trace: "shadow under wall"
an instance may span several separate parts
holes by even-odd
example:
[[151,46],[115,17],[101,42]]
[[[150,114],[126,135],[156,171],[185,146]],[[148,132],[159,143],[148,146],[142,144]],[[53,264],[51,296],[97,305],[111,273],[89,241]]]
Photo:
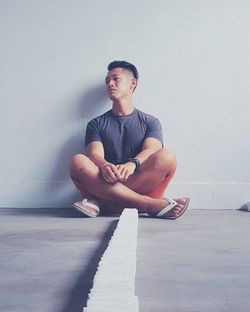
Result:
[[96,271],[101,258],[106,249],[118,223],[118,219],[111,222],[111,223],[100,242],[98,247],[93,254],[90,259],[84,271],[80,274],[78,279],[67,299],[64,307],[61,312],[82,312],[84,307],[86,307],[87,302],[89,293],[93,286],[93,282]]
[[76,107],[76,117],[80,117],[79,116],[83,117],[90,116],[95,117],[101,114],[109,108],[111,108],[110,102],[108,99],[105,88],[104,83],[97,85],[94,87],[87,90],[86,91],[81,97],[79,102]]
[[72,105],[72,115],[74,123],[80,122],[79,128],[79,132],[75,133],[74,137],[68,139],[62,147],[59,157],[56,163],[55,169],[50,178],[52,180],[63,180],[68,177],[68,166],[70,161],[75,154],[85,152],[85,134],[87,123],[88,121],[108,109],[107,98],[103,85],[99,85],[87,91],[80,97],[79,101]]
[[[79,132],[75,133],[74,137],[68,139],[62,147],[50,177],[48,177],[48,181],[61,181],[70,180],[68,167],[72,157],[76,154],[85,152],[85,134],[87,122],[88,121],[96,116],[97,116],[109,109],[110,105],[105,90],[104,83],[96,86],[86,91],[80,98],[77,102],[72,105],[72,112],[73,122],[77,122],[82,121],[82,125],[79,126]],[[79,198],[79,192],[74,191],[69,195],[67,191],[64,197],[59,199],[58,206],[67,206]],[[59,183],[56,189],[58,196],[60,194],[64,185]],[[57,195],[54,193],[53,197]]]

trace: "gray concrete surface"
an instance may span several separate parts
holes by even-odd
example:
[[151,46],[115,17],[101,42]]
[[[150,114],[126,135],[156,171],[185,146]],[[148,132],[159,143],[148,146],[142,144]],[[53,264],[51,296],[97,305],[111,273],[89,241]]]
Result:
[[145,219],[139,223],[139,237],[137,275],[137,293],[140,299],[140,312],[168,312],[234,312],[238,311],[245,312],[250,311],[250,246],[249,242],[250,236],[250,213],[233,210],[190,210],[181,218],[175,221],[170,221],[154,219],[153,220]]
[[[249,240],[250,234],[249,213],[230,210],[190,210],[177,221],[153,219],[140,216],[138,236],[136,291],[140,301],[140,312],[192,312],[218,312],[222,311],[233,312],[238,311],[245,312],[250,311],[250,253]],[[118,221],[116,216],[92,219],[80,217],[79,213],[69,209],[0,209],[0,312],[80,312],[86,302],[98,262],[106,247]]]

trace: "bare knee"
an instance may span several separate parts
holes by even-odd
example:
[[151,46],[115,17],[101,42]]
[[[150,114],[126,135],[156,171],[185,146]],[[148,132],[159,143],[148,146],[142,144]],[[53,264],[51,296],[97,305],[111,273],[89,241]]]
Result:
[[77,154],[75,155],[74,155],[70,163],[69,167],[69,171],[70,175],[72,178],[76,178],[79,174],[80,172],[84,171],[85,168],[87,168],[88,164],[90,161],[88,157],[82,154]]
[[154,157],[154,166],[156,170],[160,170],[168,173],[169,174],[173,173],[176,169],[177,164],[175,155],[169,150],[165,148],[163,148],[157,152],[153,155]]

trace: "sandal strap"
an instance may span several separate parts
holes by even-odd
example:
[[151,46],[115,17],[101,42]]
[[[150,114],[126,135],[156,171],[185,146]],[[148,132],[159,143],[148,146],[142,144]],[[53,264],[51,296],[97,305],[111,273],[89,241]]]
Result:
[[95,204],[90,202],[89,203],[87,198],[84,198],[82,201],[82,202],[84,205],[94,209],[99,213],[100,212],[100,208]]
[[161,217],[166,213],[176,206],[178,205],[178,203],[172,199],[170,198],[164,198],[165,200],[169,202],[170,203],[157,214],[157,217]]

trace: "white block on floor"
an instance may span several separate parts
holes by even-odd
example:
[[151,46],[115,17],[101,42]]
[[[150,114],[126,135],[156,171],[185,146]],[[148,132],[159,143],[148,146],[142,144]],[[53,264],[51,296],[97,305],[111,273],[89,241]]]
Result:
[[87,304],[87,307],[83,308],[83,312],[139,312],[139,302],[138,298],[135,294],[136,255],[138,222],[138,213],[137,209],[125,209],[121,215],[117,226],[107,248],[102,257],[99,263]]

